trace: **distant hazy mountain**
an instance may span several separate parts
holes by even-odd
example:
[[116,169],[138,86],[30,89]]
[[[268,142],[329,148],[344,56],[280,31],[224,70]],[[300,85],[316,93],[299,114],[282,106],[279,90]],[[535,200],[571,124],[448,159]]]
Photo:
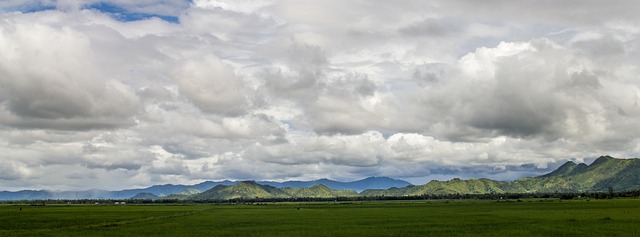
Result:
[[159,196],[155,195],[151,193],[139,193],[134,196],[128,199],[143,200],[155,200],[159,199]]
[[0,191],[0,200],[32,200],[51,199],[51,194],[49,191],[39,190],[23,190],[14,192],[6,191]]

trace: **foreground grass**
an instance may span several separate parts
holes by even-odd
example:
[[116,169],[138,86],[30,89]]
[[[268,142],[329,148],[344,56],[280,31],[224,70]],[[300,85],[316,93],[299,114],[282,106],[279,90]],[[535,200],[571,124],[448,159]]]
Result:
[[454,201],[400,202],[395,201],[381,202],[368,202],[344,204],[338,203],[306,203],[255,205],[133,206],[69,206],[23,207],[23,211],[19,211],[19,206],[0,206],[0,236],[479,236],[640,236],[640,199],[614,199],[610,200],[587,200],[564,201],[527,200],[521,202],[470,201],[466,200]]

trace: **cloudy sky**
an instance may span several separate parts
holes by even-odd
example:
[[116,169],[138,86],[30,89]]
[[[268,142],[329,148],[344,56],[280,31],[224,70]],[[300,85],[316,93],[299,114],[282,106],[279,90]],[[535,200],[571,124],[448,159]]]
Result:
[[545,173],[568,160],[589,162],[596,156],[640,157],[640,77],[640,5],[635,1],[566,0],[484,1],[444,0],[440,1],[316,0],[84,0],[0,0],[0,190],[41,189],[65,190],[133,188],[165,183],[191,184],[207,180],[309,180],[323,178],[347,181],[373,176],[387,176],[421,184],[433,179],[489,177],[501,181]]

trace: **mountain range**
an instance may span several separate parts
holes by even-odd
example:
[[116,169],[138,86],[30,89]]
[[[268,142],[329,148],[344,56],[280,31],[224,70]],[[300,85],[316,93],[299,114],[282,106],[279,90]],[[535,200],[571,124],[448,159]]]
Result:
[[372,189],[361,192],[361,196],[413,196],[429,194],[441,195],[446,194],[478,194],[501,193],[566,193],[589,192],[605,192],[610,188],[616,191],[628,191],[640,189],[640,159],[618,159],[608,156],[601,156],[589,165],[583,163],[577,164],[571,161],[565,163],[555,170],[547,174],[535,177],[522,178],[509,182],[486,179],[475,179],[463,180],[455,178],[448,181],[432,181],[424,185],[385,189]]
[[540,176],[523,178],[512,181],[497,181],[484,178],[464,180],[457,178],[446,181],[433,180],[423,185],[412,185],[405,181],[383,177],[373,177],[351,182],[342,182],[325,179],[310,181],[291,181],[285,182],[257,181],[227,181],[217,182],[209,181],[193,185],[158,185],[143,189],[133,189],[117,191],[92,190],[76,192],[55,192],[43,190],[37,191],[0,192],[0,200],[66,199],[169,199],[192,200],[212,200],[278,198],[322,198],[368,196],[409,196],[463,194],[522,193],[558,193],[603,192],[610,190],[623,191],[640,190],[640,158],[620,159],[602,155],[589,165],[570,161],[565,163],[552,172]]
[[[0,191],[0,200],[35,200],[58,199],[128,199],[136,196],[139,194],[144,194],[145,199],[154,199],[151,197],[172,197],[182,199],[183,197],[206,191],[219,185],[230,186],[245,182],[243,181],[233,181],[226,180],[222,181],[207,181],[193,185],[176,185],[172,184],[156,185],[150,187],[139,189],[130,189],[115,191],[100,190],[96,189],[80,191],[62,191],[40,190],[24,190],[12,192],[10,191]],[[395,187],[404,187],[412,184],[405,181],[386,177],[370,177],[365,179],[349,182],[343,182],[326,179],[322,179],[310,181],[288,181],[284,182],[262,181],[256,181],[255,184],[266,185],[277,188],[308,188],[313,186],[322,185],[333,190],[352,190],[358,192],[368,189],[385,189]]]
[[589,165],[583,163],[579,164],[569,161],[547,174],[535,177],[522,178],[512,181],[497,181],[484,178],[464,180],[457,178],[446,181],[433,180],[423,185],[412,185],[380,189],[369,189],[359,192],[340,192],[330,189],[323,185],[319,185],[308,188],[287,188],[279,189],[272,186],[259,184],[254,182],[244,182],[230,186],[221,185],[202,193],[183,198],[190,200],[215,199],[219,200],[241,198],[249,199],[256,198],[290,198],[313,197],[343,197],[366,196],[370,197],[383,196],[388,197],[459,194],[537,193],[568,193],[591,192],[605,192],[611,189],[617,191],[623,191],[640,190],[640,159],[618,159],[608,156],[601,156]]

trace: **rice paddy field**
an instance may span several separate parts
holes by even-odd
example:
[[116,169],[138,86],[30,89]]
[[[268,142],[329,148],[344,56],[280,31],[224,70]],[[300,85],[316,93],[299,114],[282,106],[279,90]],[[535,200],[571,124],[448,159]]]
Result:
[[392,201],[344,203],[338,202],[310,203],[270,203],[223,205],[53,205],[41,206],[0,205],[0,236],[640,236],[640,199],[582,200],[524,200],[518,201],[443,200],[433,201]]

